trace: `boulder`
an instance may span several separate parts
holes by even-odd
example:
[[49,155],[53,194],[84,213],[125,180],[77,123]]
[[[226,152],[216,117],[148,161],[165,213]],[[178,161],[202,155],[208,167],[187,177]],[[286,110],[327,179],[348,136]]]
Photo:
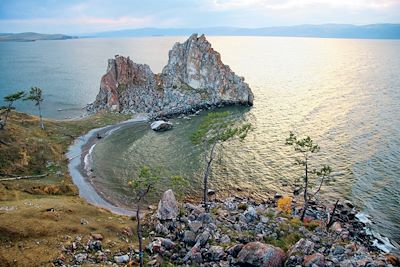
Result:
[[80,253],[74,256],[74,258],[75,262],[79,264],[81,264],[87,259],[88,255],[87,253]]
[[189,229],[195,233],[197,233],[199,230],[203,225],[204,224],[200,221],[196,221],[198,220],[189,222],[188,227],[189,225]]
[[165,131],[171,129],[173,127],[172,123],[166,121],[160,120],[156,121],[154,121],[150,126],[152,130],[157,131]]
[[311,255],[307,255],[304,257],[304,261],[303,265],[307,267],[317,266],[321,267],[325,266],[325,258],[323,254],[319,253],[316,253]]
[[184,242],[189,245],[194,245],[196,241],[196,236],[194,232],[192,231],[186,230],[183,235],[183,240],[182,238],[183,242]]
[[233,246],[228,248],[226,251],[228,254],[234,257],[237,257],[238,254],[242,249],[244,245],[242,244],[237,244]]
[[297,243],[293,245],[288,254],[289,256],[296,255],[308,255],[312,253],[314,249],[315,244],[312,241],[301,238]]
[[176,219],[177,216],[179,211],[178,210],[176,199],[172,190],[170,189],[163,193],[163,195],[160,201],[159,202],[157,212],[157,218],[161,220],[169,220]]
[[91,237],[96,240],[103,240],[103,238],[102,234],[98,233],[91,233]]
[[246,218],[247,222],[251,222],[257,219],[258,216],[256,210],[253,208],[255,207],[249,206],[245,212],[244,215]]
[[237,259],[239,264],[247,266],[276,267],[280,267],[284,264],[286,256],[283,250],[274,246],[266,244],[259,242],[251,242],[246,244],[239,253]]
[[227,244],[231,242],[231,240],[229,236],[225,234],[226,235],[222,235],[220,239],[220,243],[223,244]]
[[129,260],[129,256],[127,255],[123,255],[119,256],[114,256],[114,261],[118,264],[127,263]]
[[161,245],[167,249],[168,250],[174,249],[176,246],[175,242],[174,242],[171,240],[167,238],[160,238],[161,242]]
[[219,246],[211,246],[207,254],[208,254],[208,258],[212,261],[217,261],[221,260],[224,256],[224,251],[223,247]]
[[210,233],[210,231],[206,230],[200,234],[196,237],[196,245],[200,246],[201,247],[205,245],[211,236]]

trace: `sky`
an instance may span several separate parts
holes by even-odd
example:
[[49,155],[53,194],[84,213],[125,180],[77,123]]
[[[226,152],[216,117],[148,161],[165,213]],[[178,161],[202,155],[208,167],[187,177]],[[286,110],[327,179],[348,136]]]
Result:
[[0,0],[0,32],[27,32],[79,34],[126,29],[149,27],[166,28],[191,28],[225,26],[254,28],[258,27],[285,26],[304,24],[318,24],[333,23],[361,25],[379,23],[400,23],[400,0],[157,0],[68,0]]

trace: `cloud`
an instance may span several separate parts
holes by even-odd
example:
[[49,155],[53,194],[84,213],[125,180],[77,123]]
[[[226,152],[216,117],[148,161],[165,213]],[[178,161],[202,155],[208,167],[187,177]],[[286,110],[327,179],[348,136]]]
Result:
[[[90,16],[83,16],[85,17],[69,18],[49,18],[27,19],[14,19],[0,20],[0,32],[25,32],[30,31],[44,33],[61,33],[72,34],[72,35],[113,30],[148,27],[150,25],[154,24],[154,19],[151,17],[129,17],[125,16],[117,18],[96,17]],[[168,26],[168,20],[166,26]]]
[[108,30],[109,29],[130,28],[145,27],[153,22],[153,18],[149,16],[145,17],[130,17],[126,16],[115,18],[111,18],[88,16],[80,16],[82,17],[60,18],[48,18],[26,19],[15,19],[1,20],[1,24],[16,25],[31,25],[35,26],[48,25],[58,26],[56,25],[69,26],[84,26],[89,27]]
[[208,3],[212,6],[211,7],[217,10],[242,9],[256,9],[279,10],[295,9],[300,8],[305,8],[315,6],[324,6],[328,8],[340,8],[352,10],[375,9],[383,9],[390,8],[396,6],[400,6],[400,0],[280,0],[212,0]]
[[280,26],[302,24],[344,23],[353,24],[392,23],[400,23],[400,0],[171,0],[167,1],[151,0],[115,0],[111,1],[101,0],[43,0],[39,1],[25,0],[0,0],[0,32],[19,32],[26,31],[49,32],[61,32],[73,34],[122,29],[148,27],[210,27],[219,26],[252,27]]

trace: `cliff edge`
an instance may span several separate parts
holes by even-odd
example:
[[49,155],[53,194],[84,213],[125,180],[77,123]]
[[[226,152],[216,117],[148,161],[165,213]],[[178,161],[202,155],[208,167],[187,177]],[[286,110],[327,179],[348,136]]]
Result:
[[220,54],[212,48],[204,35],[193,34],[190,38],[183,43],[176,43],[170,51],[168,63],[159,74],[154,74],[148,65],[135,63],[127,57],[115,55],[115,59],[109,59],[107,73],[101,78],[100,90],[95,101],[88,107],[89,111],[97,111],[103,109],[108,109],[121,112],[142,113],[147,113],[157,116],[162,116],[182,113],[208,106],[229,105],[235,104],[248,105],[253,105],[253,94],[247,83],[244,82],[244,78],[236,75],[228,66],[223,64]]

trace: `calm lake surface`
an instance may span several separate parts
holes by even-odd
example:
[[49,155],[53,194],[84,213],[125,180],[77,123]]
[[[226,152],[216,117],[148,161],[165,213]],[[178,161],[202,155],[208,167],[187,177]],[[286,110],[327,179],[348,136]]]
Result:
[[[322,195],[333,203],[336,198],[351,200],[358,208],[372,216],[376,230],[400,243],[400,40],[368,40],[255,37],[208,37],[213,47],[221,53],[223,62],[228,65],[248,82],[255,95],[254,107],[250,108],[227,108],[234,114],[253,124],[253,130],[244,142],[233,142],[226,144],[213,169],[212,185],[221,195],[247,195],[260,199],[276,192],[291,193],[302,172],[294,164],[294,155],[291,149],[283,144],[291,129],[302,136],[309,135],[322,147],[321,151],[311,162],[313,168],[327,162],[334,170],[334,181],[323,189]],[[98,90],[101,75],[105,73],[108,59],[117,54],[129,56],[136,62],[149,64],[154,72],[159,72],[167,62],[168,51],[176,41],[184,41],[186,37],[154,37],[150,38],[90,39],[25,43],[0,43],[0,98],[18,89],[27,89],[31,86],[40,86],[45,92],[44,112],[47,117],[56,118],[76,117],[82,114],[81,107],[94,100]],[[174,130],[160,134],[150,131],[146,124],[122,128],[100,142],[93,151],[94,167],[97,177],[94,182],[114,199],[124,202],[130,194],[126,189],[127,180],[134,177],[137,169],[144,164],[160,166],[166,175],[182,175],[190,181],[188,191],[192,192],[199,187],[202,168],[202,156],[201,149],[190,144],[188,137],[205,114],[190,119],[174,119]],[[36,110],[32,103],[20,103],[17,109],[35,114]],[[164,180],[164,187],[168,187],[168,180]]]

